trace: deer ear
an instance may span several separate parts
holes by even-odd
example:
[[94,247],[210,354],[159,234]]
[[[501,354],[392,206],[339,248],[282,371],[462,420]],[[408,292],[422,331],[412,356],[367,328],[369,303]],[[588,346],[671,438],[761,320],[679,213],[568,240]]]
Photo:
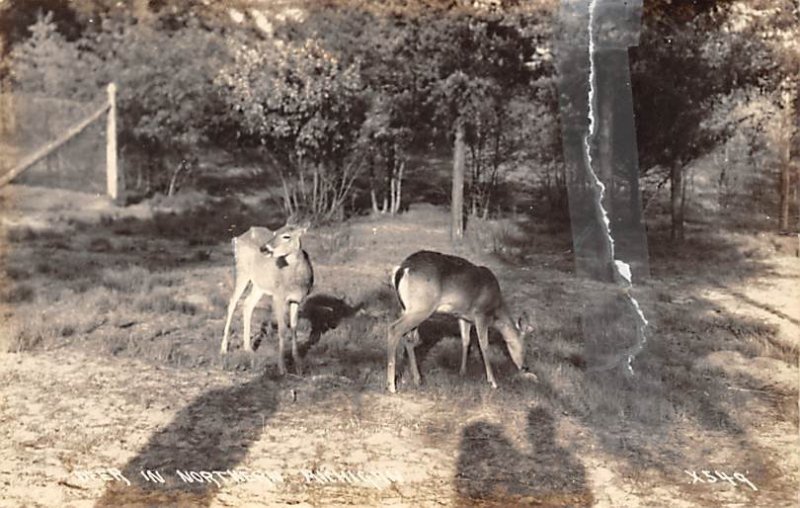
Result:
[[311,225],[310,221],[304,221],[300,226],[299,224],[299,229],[301,229],[303,233],[307,232]]

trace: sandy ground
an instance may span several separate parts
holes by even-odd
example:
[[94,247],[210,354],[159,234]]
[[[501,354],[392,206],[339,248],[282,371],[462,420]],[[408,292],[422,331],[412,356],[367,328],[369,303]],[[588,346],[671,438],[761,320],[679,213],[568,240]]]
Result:
[[[424,427],[431,424],[425,412],[436,403],[408,395],[393,397],[372,393],[359,396],[334,391],[336,380],[308,378],[279,384],[216,370],[206,372],[156,367],[132,359],[94,358],[78,351],[61,350],[30,354],[0,355],[2,394],[0,401],[0,482],[4,506],[58,506],[133,505],[135,487],[125,484],[143,469],[158,471],[169,484],[178,478],[173,466],[190,471],[228,470],[224,464],[203,463],[204,447],[242,446],[243,433],[252,439],[235,471],[250,470],[250,477],[234,479],[220,474],[198,494],[173,494],[165,487],[156,488],[155,505],[182,504],[217,506],[335,506],[372,505],[429,506],[470,505],[459,496],[456,478],[458,467],[458,431],[432,439]],[[692,486],[701,499],[686,498],[679,493],[693,478],[677,465],[674,484],[641,486],[615,472],[614,459],[592,453],[592,440],[578,424],[567,420],[561,423],[559,446],[570,448],[569,436],[578,436],[582,468],[588,471],[586,492],[573,493],[574,500],[537,496],[537,506],[578,506],[587,495],[593,506],[693,506],[716,500],[729,506],[766,506],[754,498],[742,499],[743,491],[721,481]],[[740,289],[748,300],[726,289],[713,290],[717,302],[777,323],[785,340],[800,336],[796,320],[797,284],[790,283]],[[739,356],[721,351],[701,360],[731,371],[746,370],[765,382],[789,391],[797,380],[797,368],[765,359],[747,363]],[[765,419],[752,437],[758,445],[784,459],[785,473],[797,477],[797,427],[788,422],[777,423]],[[191,411],[203,412],[203,421],[186,430],[181,427],[192,421]],[[147,464],[129,464],[143,448],[148,449]],[[504,427],[503,415],[480,415],[485,420]],[[251,398],[242,415],[239,405]],[[152,442],[162,432],[163,442]],[[114,500],[115,487],[122,497]]]
[[[213,366],[182,368],[71,347],[0,354],[0,500],[2,506],[485,506],[597,506],[601,507],[716,506],[797,506],[800,470],[798,421],[776,414],[797,402],[798,366],[772,356],[752,357],[721,347],[695,359],[686,369],[724,377],[748,425],[732,437],[677,422],[662,440],[681,443],[690,453],[669,453],[627,460],[625,443],[654,441],[646,427],[622,424],[601,433],[567,412],[554,415],[544,409],[534,383],[516,400],[477,383],[472,404],[441,390],[417,391],[404,387],[393,397],[380,390],[382,371],[366,369],[349,376],[309,373],[284,379]],[[675,305],[692,306],[699,297],[725,312],[776,327],[775,348],[795,348],[800,334],[800,260],[788,256],[771,258],[769,268],[758,279],[709,285],[700,292],[685,290],[685,282],[677,279],[663,283]],[[210,329],[221,330],[222,316],[208,317]],[[372,278],[384,268],[362,266]],[[335,265],[320,264],[320,273],[336,270]],[[608,440],[621,442],[610,454]]]

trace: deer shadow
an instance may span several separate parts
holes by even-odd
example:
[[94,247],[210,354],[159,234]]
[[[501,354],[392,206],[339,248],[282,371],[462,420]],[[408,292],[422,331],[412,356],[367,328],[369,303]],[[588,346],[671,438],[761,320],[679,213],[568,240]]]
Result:
[[299,316],[309,320],[311,327],[309,338],[306,342],[298,346],[299,354],[304,358],[308,351],[321,340],[323,334],[338,327],[344,320],[352,317],[364,307],[363,302],[352,307],[346,300],[327,294],[315,294],[306,300]]
[[462,432],[455,484],[456,493],[455,506],[465,507],[514,506],[561,507],[591,506],[595,500],[588,486],[584,467],[569,450],[557,444],[554,417],[543,408],[535,407],[528,412],[526,433],[531,452],[518,449],[504,435],[500,426],[480,421],[466,426]]
[[[461,343],[461,338],[458,320],[453,314],[436,313],[418,326],[417,331],[419,339],[414,349],[421,372],[420,373],[424,381],[425,375],[422,367],[432,350],[445,339],[454,339]],[[492,364],[493,371],[500,378],[505,375],[507,371],[516,371],[502,335],[495,328],[489,327],[489,343],[491,350],[501,350],[506,361],[502,363]],[[470,354],[477,350],[479,356],[478,361],[483,365],[482,355],[477,348],[477,331],[473,325],[470,334],[470,342],[468,348],[468,360]],[[408,363],[405,348],[398,348],[403,352],[404,364]],[[411,340],[410,333],[406,340]],[[459,366],[454,363],[456,371]]]
[[[310,327],[309,338],[302,342],[298,342],[298,352],[301,358],[305,358],[310,350],[321,340],[323,334],[335,329],[345,320],[352,317],[363,308],[364,303],[360,303],[353,306],[343,299],[332,295],[322,293],[312,295],[305,300],[300,310],[299,318],[308,320]],[[260,347],[262,342],[269,336],[277,333],[277,325],[270,320],[263,323],[259,334],[254,340],[253,345],[256,349]],[[287,359],[291,362],[291,355],[287,352]]]

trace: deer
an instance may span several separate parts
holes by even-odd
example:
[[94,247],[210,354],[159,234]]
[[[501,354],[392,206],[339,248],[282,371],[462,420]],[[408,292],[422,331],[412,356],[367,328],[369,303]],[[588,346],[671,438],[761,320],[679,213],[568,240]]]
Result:
[[390,393],[396,393],[395,375],[397,347],[409,332],[413,332],[412,340],[404,340],[414,384],[419,385],[421,379],[414,352],[419,338],[417,327],[435,313],[445,313],[457,316],[462,343],[460,375],[465,376],[471,328],[475,326],[489,384],[496,389],[497,385],[488,357],[488,330],[491,325],[501,333],[513,362],[519,371],[527,371],[524,365],[525,353],[525,337],[531,329],[522,319],[515,323],[512,319],[502,296],[497,278],[489,268],[475,265],[463,258],[431,251],[423,250],[410,255],[398,266],[392,270],[391,281],[402,309],[402,315],[388,326],[388,352],[387,387]]
[[302,371],[301,360],[297,349],[296,331],[300,307],[312,289],[314,281],[313,269],[308,253],[302,249],[301,239],[308,229],[308,224],[298,225],[288,224],[275,231],[262,227],[252,227],[243,234],[232,239],[234,258],[234,290],[228,305],[223,338],[220,348],[221,354],[227,354],[231,321],[240,299],[248,287],[252,285],[252,290],[245,299],[243,306],[244,329],[243,334],[244,351],[252,352],[251,337],[251,325],[252,313],[260,299],[265,295],[272,296],[272,312],[278,326],[278,367],[280,375],[286,375],[284,360],[284,337],[288,323],[292,344],[292,354],[296,371],[299,376]]

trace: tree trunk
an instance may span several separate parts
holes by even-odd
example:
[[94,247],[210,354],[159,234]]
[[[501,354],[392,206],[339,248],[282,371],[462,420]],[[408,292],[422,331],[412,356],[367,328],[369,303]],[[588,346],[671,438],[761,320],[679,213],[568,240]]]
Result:
[[403,176],[405,165],[405,161],[402,161],[398,169],[396,182],[395,191],[391,213],[394,215],[398,213],[400,209],[401,204],[402,192],[402,186]]
[[378,215],[380,211],[379,210],[375,189],[371,187],[370,192],[370,196],[371,200],[372,210],[375,215]]
[[173,173],[169,183],[167,195],[172,197],[178,189],[178,181],[180,176],[184,171],[188,169],[188,165],[186,161],[182,160],[178,165],[176,169]]
[[453,176],[451,206],[451,240],[455,242],[460,242],[463,238],[463,208],[464,186],[465,158],[465,130],[464,123],[462,118],[457,118],[455,128],[455,135],[453,161]]
[[681,241],[684,239],[684,225],[682,196],[683,192],[683,169],[680,164],[676,163],[671,166],[671,200],[670,204],[671,214],[671,239]]
[[794,136],[795,114],[793,101],[797,84],[787,80],[782,85],[782,89],[781,96],[783,104],[783,116],[781,129],[783,138],[781,143],[779,159],[780,169],[780,196],[779,227],[782,232],[789,232],[790,222],[791,184],[792,163],[791,158],[792,143]]
[[780,193],[780,222],[779,227],[781,232],[787,232],[789,229],[790,209],[791,175],[791,167],[788,160],[784,159],[781,162]]

